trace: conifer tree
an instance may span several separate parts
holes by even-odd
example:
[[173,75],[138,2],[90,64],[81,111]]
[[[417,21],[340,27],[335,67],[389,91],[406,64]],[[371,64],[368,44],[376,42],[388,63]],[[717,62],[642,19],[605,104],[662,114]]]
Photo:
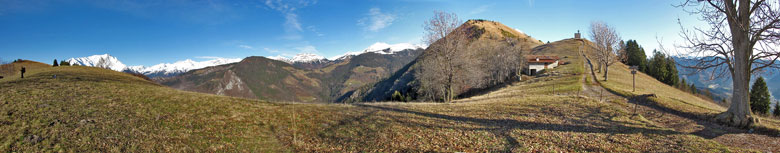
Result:
[[773,111],[774,116],[779,117],[780,117],[780,101],[775,101],[775,106],[774,113]]
[[668,57],[667,57],[665,62],[664,62],[666,65],[666,72],[667,72],[666,76],[663,77],[665,78],[664,81],[665,83],[672,86],[677,85],[678,82],[677,81],[679,80],[678,73],[674,59],[670,56]]
[[643,48],[640,47],[636,41],[637,40],[628,40],[626,43],[626,48],[627,60],[626,64],[632,66],[638,66],[638,67],[640,71],[644,71],[646,68],[647,57],[646,56]]
[[759,77],[754,83],[750,91],[750,105],[751,109],[754,113],[758,113],[765,114],[769,113],[770,105],[770,99],[771,97],[769,93],[768,88],[765,81],[763,77]]
[[54,61],[52,65],[55,67],[59,66],[58,62],[55,58]]

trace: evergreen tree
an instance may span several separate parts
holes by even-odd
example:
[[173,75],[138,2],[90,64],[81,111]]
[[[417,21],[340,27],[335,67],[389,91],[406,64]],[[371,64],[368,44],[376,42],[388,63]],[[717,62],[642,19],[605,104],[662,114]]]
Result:
[[69,62],[65,61],[60,61],[59,67],[60,66],[71,66]]
[[54,67],[59,66],[58,62],[55,58],[53,64]]
[[687,82],[685,78],[682,78],[680,82],[677,86],[680,90],[686,91],[688,90],[687,87]]
[[[667,57],[664,53],[654,50],[653,53],[653,57],[646,63],[647,67],[645,73],[653,77],[662,82],[671,86],[677,86],[679,79],[678,73],[674,59],[670,57]],[[684,84],[680,86],[687,86],[687,84]]]
[[646,56],[643,48],[639,46],[636,40],[628,40],[626,43],[626,48],[627,60],[626,64],[632,66],[638,66],[638,67],[640,71],[644,71],[646,68],[647,57]]
[[666,62],[666,58],[664,54],[654,50],[653,52],[653,56],[650,60],[648,64],[648,69],[647,73],[651,76],[662,82],[666,83],[664,79],[668,72],[666,66],[668,65],[664,62]]
[[755,113],[767,114],[769,112],[770,106],[770,99],[771,97],[769,93],[768,88],[765,81],[764,81],[763,77],[759,77],[754,83],[750,91],[750,104],[751,110]]
[[774,116],[779,117],[780,117],[780,101],[775,101],[775,106],[774,113],[773,111]]
[[666,71],[668,72],[664,78],[666,84],[674,86],[675,85],[677,85],[679,79],[678,74],[678,72],[676,68],[676,63],[672,57],[667,57],[665,62],[666,66]]
[[695,85],[696,84],[691,83],[690,88],[690,92],[695,95],[696,94],[698,94],[698,90]]

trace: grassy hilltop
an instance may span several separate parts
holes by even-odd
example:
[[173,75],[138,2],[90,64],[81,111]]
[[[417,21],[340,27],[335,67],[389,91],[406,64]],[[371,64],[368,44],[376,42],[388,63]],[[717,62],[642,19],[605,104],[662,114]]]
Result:
[[[84,151],[123,152],[156,151],[175,152],[210,151],[275,152],[294,151],[298,152],[393,151],[467,151],[471,152],[500,151],[526,152],[531,151],[654,152],[743,152],[750,148],[743,148],[662,125],[654,121],[634,115],[624,107],[625,102],[603,102],[581,93],[588,83],[581,59],[577,52],[579,41],[570,39],[539,46],[534,53],[564,56],[573,63],[554,69],[560,74],[535,78],[505,86],[485,94],[459,100],[454,103],[409,103],[331,104],[272,103],[261,101],[174,90],[127,74],[104,69],[87,67],[54,67],[42,68],[30,73],[25,79],[13,78],[0,79],[0,152]],[[700,111],[709,112],[721,109],[709,103],[681,99],[681,101],[706,108]],[[699,111],[699,107],[686,107],[682,110]],[[661,83],[646,82],[650,85]]]

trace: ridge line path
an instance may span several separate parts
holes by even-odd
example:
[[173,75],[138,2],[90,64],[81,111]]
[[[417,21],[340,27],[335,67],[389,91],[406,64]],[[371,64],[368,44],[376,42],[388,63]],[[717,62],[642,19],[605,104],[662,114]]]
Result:
[[[591,62],[588,57],[583,55],[584,69],[586,74],[582,78],[582,91],[585,96],[602,101],[633,114],[634,112],[652,123],[649,123],[657,127],[668,128],[675,131],[695,135],[707,139],[713,140],[723,145],[742,148],[753,149],[765,152],[776,152],[780,151],[780,137],[773,137],[759,134],[749,133],[747,130],[724,126],[705,120],[698,119],[697,117],[674,110],[667,109],[659,106],[654,102],[647,100],[647,97],[638,96],[633,98],[625,97],[611,92],[602,87],[596,79],[596,75],[594,71]],[[636,115],[631,117],[636,119]]]

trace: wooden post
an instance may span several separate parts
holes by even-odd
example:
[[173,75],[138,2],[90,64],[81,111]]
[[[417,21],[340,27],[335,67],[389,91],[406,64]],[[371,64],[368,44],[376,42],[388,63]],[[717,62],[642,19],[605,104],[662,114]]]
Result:
[[633,84],[632,92],[635,92],[635,76],[637,72],[638,66],[632,66],[630,67],[633,79],[632,78]]

